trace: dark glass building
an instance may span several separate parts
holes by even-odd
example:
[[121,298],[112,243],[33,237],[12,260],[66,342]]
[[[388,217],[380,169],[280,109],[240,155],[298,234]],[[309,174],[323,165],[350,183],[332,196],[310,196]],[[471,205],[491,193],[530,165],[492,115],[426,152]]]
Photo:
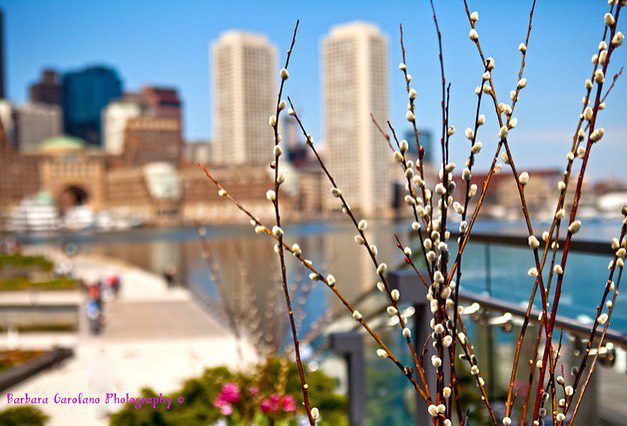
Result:
[[122,94],[122,82],[115,70],[102,66],[94,66],[77,71],[66,73],[63,77],[64,129],[65,133],[83,139],[93,145],[101,146],[101,111],[111,101],[119,98]]

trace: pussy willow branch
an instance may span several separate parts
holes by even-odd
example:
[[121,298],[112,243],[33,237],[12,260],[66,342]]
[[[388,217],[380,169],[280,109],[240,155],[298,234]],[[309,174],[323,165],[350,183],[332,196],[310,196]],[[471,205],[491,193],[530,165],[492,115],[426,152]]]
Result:
[[[287,280],[286,268],[284,251],[282,243],[283,237],[283,231],[277,232],[278,242],[278,255],[280,264],[282,285],[286,305],[288,313],[294,348],[294,352],[300,381],[303,398],[303,403],[309,422],[311,426],[315,426],[315,420],[310,406],[308,394],[308,387],[301,358],[300,348]],[[280,106],[282,94],[287,77],[281,73],[281,80],[276,102],[275,109],[274,123],[272,124],[275,150],[274,153],[274,191],[275,195],[272,201],[274,207],[275,219],[277,228],[281,230],[280,199],[280,191],[279,168],[281,152],[278,150],[280,142],[278,127],[280,113],[282,109]],[[296,39],[299,22],[297,19],[293,32],[292,40],[286,57],[284,69],[288,68],[290,59]]]
[[384,131],[377,121],[373,114],[371,114],[371,119],[378,131],[386,141],[396,159],[397,156],[396,151],[400,154],[401,159],[400,164],[407,182],[408,192],[412,202],[408,203],[412,210],[415,222],[418,229],[414,231],[418,236],[428,275],[431,279],[433,273],[431,270],[430,264],[427,258],[427,252],[424,246],[424,240],[422,234],[422,227],[420,224],[419,214],[416,205],[420,199],[417,195],[412,179],[413,175],[413,166],[410,160],[407,159],[406,151],[402,149],[394,129],[389,121],[387,121],[388,126],[393,136],[398,151],[395,150],[390,140],[389,134]]
[[[573,140],[570,152],[572,155],[567,156],[567,167],[565,172],[563,181],[564,185],[560,192],[559,198],[550,229],[545,240],[545,244],[542,258],[541,267],[544,268],[549,248],[552,252],[547,283],[547,292],[550,292],[552,281],[554,274],[554,269],[558,247],[557,241],[559,240],[561,217],[558,212],[563,209],[569,185],[572,168],[579,144],[583,137],[580,137],[580,130],[584,123],[583,111],[588,104],[591,93],[592,86],[586,88],[585,100],[575,132],[573,136]],[[535,347],[533,354],[534,358],[530,364],[529,378],[521,414],[521,421],[525,419],[533,380],[536,368],[535,367],[537,354],[546,317],[542,316],[537,333]],[[623,67],[615,74],[611,84],[601,99],[601,103],[604,103],[607,97],[611,92],[617,80],[622,73]],[[594,78],[594,73],[598,67],[598,62],[594,64],[591,80]],[[602,40],[606,40],[607,29],[607,25],[604,29]],[[589,122],[584,127],[584,134],[589,130]],[[613,4],[610,10],[613,11]]]
[[[596,121],[598,114],[603,86],[603,81],[596,81],[597,87],[594,105],[592,112],[585,151],[582,161],[570,215],[569,227],[563,249],[561,261],[561,267],[564,273],[558,276],[556,286],[555,293],[551,310],[551,315],[548,321],[548,330],[543,358],[543,364],[538,378],[540,385],[543,381],[546,370],[546,362],[549,355],[549,351],[552,333],[554,326],[560,299],[564,274],[569,252],[570,244],[573,233],[570,228],[575,220],[581,195],[585,173],[591,150],[593,144],[592,135],[595,130]],[[618,2],[614,18],[615,22],[610,28],[610,42],[613,38],[618,24],[622,3]],[[611,61],[611,56],[616,46],[611,41],[608,46],[607,55],[602,68],[604,76]],[[538,419],[539,403],[538,395],[536,395],[536,403],[534,407],[533,419]]]
[[424,147],[421,146],[419,138],[419,134],[415,118],[415,100],[410,95],[411,91],[410,82],[412,78],[407,72],[405,47],[404,43],[403,26],[399,24],[401,50],[402,54],[402,61],[403,66],[401,70],[403,74],[404,78],[406,91],[409,98],[409,110],[414,115],[414,119],[410,121],[412,125],[412,129],[414,134],[414,139],[415,145],[418,151],[418,157],[416,163],[416,167],[423,184],[420,185],[423,199],[426,204],[427,202],[426,189],[424,185],[425,179],[423,163],[424,151]]
[[[485,388],[484,380],[480,375],[480,370],[478,366],[478,361],[472,344],[468,338],[468,334],[463,322],[460,321],[459,324],[463,334],[458,333],[457,338],[464,353],[464,358],[459,358],[468,362],[470,366],[472,376],[473,376],[477,386],[480,390],[482,396],[482,400],[489,414],[492,424],[497,424],[496,417],[490,402],[488,394]],[[476,374],[473,370],[473,367],[477,367]]]
[[[481,107],[481,103],[483,91],[481,89],[477,96],[477,103],[474,124],[473,135],[470,141],[470,152],[467,165],[469,173],[468,179],[465,180],[465,187],[464,202],[459,231],[461,232],[460,239],[467,230],[462,228],[466,222],[466,216],[468,207],[470,200],[470,173],[472,173],[472,168],[474,164],[474,158],[475,154],[473,148],[476,142],[479,128],[479,119]],[[453,328],[452,332],[455,337],[457,335],[458,323],[457,325],[459,304],[459,289],[461,285],[462,269],[462,260],[460,256],[458,266],[456,280],[456,285],[453,290],[453,312],[455,313],[453,319]],[[456,376],[451,375],[451,387],[455,394],[456,400],[460,398]],[[450,363],[454,366],[456,350],[457,339],[453,339],[451,349],[453,356]],[[482,86],[484,81],[482,77]]]
[[[443,55],[442,38],[433,1],[430,0],[438,43],[438,57],[440,66],[441,82],[441,122],[442,179],[445,190],[441,196],[440,231],[440,235],[443,242],[446,242],[446,223],[448,207],[449,188],[448,183],[448,144],[449,140],[448,125],[448,112],[449,106],[447,101],[446,80]],[[435,322],[445,326],[446,322],[445,300],[434,282],[433,286],[436,291],[434,294],[440,308],[435,312],[434,316]],[[444,382],[444,368],[443,363],[436,369],[437,375],[437,385],[436,404],[447,402],[443,394]],[[440,272],[446,277],[448,251],[441,253]],[[444,347],[440,336],[435,341],[439,359],[444,359]],[[455,355],[450,356],[451,352],[449,351],[450,364],[452,380],[456,383],[456,377],[454,367]],[[463,418],[461,412],[461,407],[457,406],[459,421],[462,422]],[[450,407],[447,407],[447,413],[450,417]]]
[[[338,288],[336,284],[331,282],[316,268],[311,260],[305,258],[300,249],[289,245],[284,241],[281,242],[283,248],[288,251],[306,268],[311,271],[315,279],[325,284],[335,295],[352,315],[357,310],[348,300]],[[414,388],[427,403],[430,399],[428,394],[415,380],[412,373],[412,369],[406,366],[399,360],[376,332],[361,318],[356,320],[386,353],[386,358],[390,359],[403,373],[412,384]],[[203,164],[196,164],[216,187],[219,191],[224,190],[223,196],[233,203],[237,208],[250,219],[252,224],[256,227],[256,231],[267,235],[278,241],[276,235],[254,215],[233,197],[231,195],[209,171]]]
[[[581,389],[573,411],[569,425],[573,425],[581,403],[593,372],[602,347],[603,345],[605,336],[609,327],[613,311],[619,292],[620,283],[624,267],[620,266],[618,276],[616,282],[611,301],[612,303],[608,308],[608,319],[604,325],[602,334],[598,343],[595,354]],[[577,383],[580,377],[584,370],[585,364],[582,360],[576,379],[576,383]],[[572,399],[570,399],[565,407],[564,412],[566,414],[572,403]],[[622,233],[623,239],[625,234],[625,226],[624,224]],[[589,354],[589,350],[583,355],[587,358]],[[577,392],[577,384],[572,386]],[[616,265],[616,258],[615,260],[614,269]]]
[[[599,304],[596,311],[595,320],[592,326],[586,347],[583,352],[583,356],[572,386],[576,392],[578,390],[578,386],[588,361],[593,340],[597,333],[597,329],[600,324],[599,319],[602,311],[605,306],[606,300],[610,292],[613,292],[615,296],[618,292],[618,284],[613,282],[614,276],[620,258],[619,253],[620,247],[624,250],[623,243],[627,229],[627,219],[624,218],[619,239],[619,248],[615,250],[610,269],[608,278]],[[572,401],[573,396],[566,398],[566,405],[563,413],[567,413]],[[610,318],[608,314],[608,319],[604,325],[604,332],[601,337],[598,345],[601,346],[605,335],[605,329],[609,323]],[[610,308],[614,307],[614,299],[613,302]]]
[[[520,176],[516,168],[507,138],[507,131],[500,130],[500,140],[481,194],[480,201],[481,203],[493,172],[501,147],[505,147],[505,153],[515,181],[521,203],[522,211],[530,238],[535,235],[530,218],[524,191],[524,186],[520,181]],[[512,105],[509,112],[506,112],[507,122],[503,122],[491,74],[489,75],[490,87],[489,94],[493,101],[500,129],[507,129],[512,128],[511,121],[520,90],[525,86],[520,84],[525,63],[526,48],[522,49],[523,57],[519,73],[519,79],[516,90],[512,96]],[[538,283],[541,293],[543,314],[546,316],[548,297],[543,281],[537,247],[532,247],[533,254],[537,275],[529,302],[525,321],[529,322],[528,313],[530,313]],[[473,39],[483,64],[487,67],[491,59],[485,59],[478,36]],[[506,418],[511,413],[512,403],[513,380],[510,380],[510,385],[508,389],[508,402],[506,406]],[[463,0],[468,20],[472,29],[475,30],[475,22],[472,18],[466,0]],[[528,42],[532,26],[533,12],[535,8],[535,0],[531,8],[526,40]],[[514,377],[518,359],[515,357],[512,376]],[[473,214],[472,225],[477,215]],[[474,213],[480,208],[479,202]],[[517,344],[517,354],[521,350]],[[459,249],[464,249],[462,244]]]
[[[306,130],[298,115],[290,97],[287,98],[291,108],[290,112],[296,121],[307,142],[307,146],[311,149],[322,170],[332,186],[334,194],[340,201],[344,211],[357,231],[363,242],[363,245],[367,251],[371,260],[384,287],[385,292],[395,310],[395,314],[403,331],[407,329],[405,320],[398,306],[398,300],[392,296],[392,291],[387,282],[385,275],[386,268],[382,268],[382,266],[376,258],[376,254],[369,242],[365,233],[345,199],[335,180],[329,171],[314,145],[311,135]],[[418,371],[425,391],[428,393],[428,385],[424,375],[424,371],[419,364],[418,356],[415,347],[412,342],[411,335],[404,336],[404,338],[411,352],[415,367]]]
[[226,293],[223,280],[221,274],[214,258],[211,253],[211,249],[205,237],[199,232],[202,257],[205,261],[210,272],[212,280],[218,291],[218,295],[221,302],[221,309],[225,314],[227,321],[228,327],[235,338],[238,357],[243,362],[242,346],[242,338],[240,330],[236,321],[236,313]]
[[[529,213],[524,190],[524,186],[520,181],[519,176],[509,145],[507,137],[507,132],[503,135],[500,135],[499,147],[495,156],[497,158],[501,145],[505,150],[508,160],[507,162],[511,168],[520,199],[523,215],[529,236],[535,235]],[[514,110],[511,108],[511,114],[506,114],[507,122],[503,121],[491,73],[489,79],[490,85],[490,90],[488,94],[492,98],[499,126],[502,130],[506,126],[509,129]],[[542,278],[542,274],[538,273],[537,281],[540,286],[543,305],[542,310],[546,313],[546,307],[547,299],[546,290]],[[537,247],[532,248],[536,271],[540,272],[540,261]],[[484,59],[480,44],[478,37],[474,42],[481,56],[484,66],[487,66],[489,60]],[[464,0],[467,13],[468,20],[473,30],[476,24],[471,18],[466,0]],[[530,13],[529,30],[530,33],[531,28],[533,13]],[[532,12],[535,7],[535,0],[532,6]],[[521,89],[519,84],[517,84],[517,90]],[[525,63],[521,62],[521,69]],[[518,98],[517,94],[514,98]]]

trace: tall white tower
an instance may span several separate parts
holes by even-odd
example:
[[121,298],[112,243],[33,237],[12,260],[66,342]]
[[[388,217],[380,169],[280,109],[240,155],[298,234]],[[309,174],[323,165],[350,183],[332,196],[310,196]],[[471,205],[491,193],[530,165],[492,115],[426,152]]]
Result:
[[220,39],[212,45],[213,64],[212,69],[213,85],[215,157],[216,162],[222,164],[268,164],[272,159],[273,136],[271,128],[268,124],[268,118],[273,112],[275,102],[277,73],[276,64],[276,49],[265,36],[234,31],[230,31],[221,35]]
[[391,157],[388,146],[372,123],[370,116],[371,112],[381,125],[385,125],[388,115],[387,37],[373,24],[356,22],[334,27],[323,42],[323,69],[325,136],[328,147],[328,163],[351,207],[360,210],[365,216],[370,216],[387,213],[391,204],[392,187],[391,172]]

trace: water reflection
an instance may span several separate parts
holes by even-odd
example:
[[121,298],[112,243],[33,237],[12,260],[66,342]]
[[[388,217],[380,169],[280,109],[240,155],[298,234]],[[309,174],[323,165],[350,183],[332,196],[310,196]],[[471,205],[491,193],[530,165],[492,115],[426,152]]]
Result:
[[[196,228],[139,230],[119,234],[97,235],[83,234],[56,236],[51,240],[36,239],[29,242],[36,243],[54,242],[58,244],[73,241],[84,251],[120,258],[161,275],[168,264],[176,266],[179,280],[199,294],[215,300],[218,294],[202,252],[201,240]],[[204,239],[217,264],[226,286],[226,295],[241,307],[251,304],[260,313],[282,308],[282,303],[277,256],[273,252],[273,240],[255,234],[249,226],[209,226]],[[332,222],[293,225],[286,228],[287,241],[301,245],[305,256],[313,261],[321,270],[335,275],[339,287],[351,301],[376,283],[376,274],[366,250],[354,243],[354,229],[347,224]],[[489,277],[492,295],[519,303],[526,302],[532,283],[526,273],[533,261],[529,249],[490,245],[490,260],[486,263],[486,245],[470,241],[464,260],[462,287],[478,291],[486,291],[486,282]],[[601,294],[607,275],[608,257],[574,253],[570,259],[569,273],[565,276],[564,291],[560,308],[560,313],[573,317],[592,314]],[[379,260],[391,266],[400,263],[402,256],[395,246],[393,233],[398,232],[402,239],[406,235],[407,223],[371,222],[367,232],[370,239],[379,248]],[[315,285],[302,309],[305,313],[302,326],[307,329],[313,321],[337,303],[331,293],[321,285]],[[585,224],[579,238],[610,240],[620,224],[617,220]],[[302,290],[302,283],[307,280],[307,272],[295,259],[287,255],[288,280],[297,287],[296,295]],[[478,222],[476,231],[520,234],[524,225],[516,223]],[[615,310],[612,327],[627,330],[627,308],[621,299]],[[254,300],[242,298],[243,289],[247,286],[253,289]],[[247,277],[241,276],[244,268],[248,270]],[[451,251],[456,249],[451,242]]]

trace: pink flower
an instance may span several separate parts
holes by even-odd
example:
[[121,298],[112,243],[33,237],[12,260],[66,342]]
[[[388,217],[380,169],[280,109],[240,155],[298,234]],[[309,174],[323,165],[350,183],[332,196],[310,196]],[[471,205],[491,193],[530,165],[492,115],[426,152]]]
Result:
[[274,408],[273,411],[277,409],[278,409],[279,405],[280,397],[278,394],[274,394],[270,396],[270,400],[273,405]]
[[234,383],[225,383],[223,386],[221,391],[218,397],[229,403],[234,403],[238,402],[240,395],[239,386]]
[[259,394],[259,388],[255,386],[251,386],[249,389],[249,393],[254,396],[255,396]]
[[261,410],[263,413],[267,413],[271,411],[271,404],[270,400],[266,399],[264,399],[263,401],[262,399],[260,406]]
[[295,398],[291,395],[284,395],[281,399],[281,405],[284,412],[292,412],[296,411],[296,402]]
[[263,399],[260,406],[263,413],[274,412],[278,411],[279,409],[280,396],[277,394],[272,394],[269,399]]
[[219,394],[216,398],[213,403],[215,407],[222,407],[229,404],[228,403],[228,402],[223,399],[222,394]]
[[233,413],[233,409],[231,405],[229,404],[227,404],[220,407],[220,411],[222,415],[229,416]]

